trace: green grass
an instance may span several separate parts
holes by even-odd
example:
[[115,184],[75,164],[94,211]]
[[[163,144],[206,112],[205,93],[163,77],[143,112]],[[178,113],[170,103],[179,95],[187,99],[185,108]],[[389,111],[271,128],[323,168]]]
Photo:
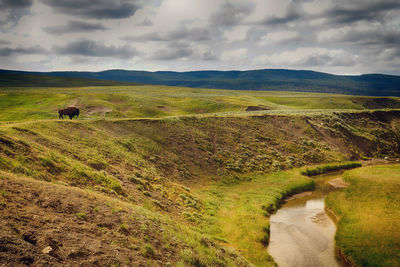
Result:
[[[269,238],[269,215],[278,208],[280,200],[289,194],[313,188],[313,180],[302,175],[299,167],[309,164],[347,161],[353,155],[373,157],[397,153],[397,133],[400,126],[397,113],[361,112],[367,102],[378,98],[359,97],[325,94],[313,94],[278,92],[261,92],[195,89],[179,87],[153,86],[115,86],[109,87],[55,88],[17,88],[0,90],[0,170],[6,172],[63,185],[66,190],[77,187],[135,204],[154,213],[154,217],[165,220],[170,232],[157,234],[168,235],[163,246],[168,248],[175,247],[174,238],[180,240],[180,252],[176,254],[176,266],[196,265],[200,266],[235,265],[237,259],[231,258],[237,251],[251,262],[259,266],[275,265],[266,248]],[[58,121],[57,108],[75,104],[82,110],[79,120]],[[149,235],[143,235],[137,248],[151,259],[163,249],[150,242]],[[132,225],[124,220],[116,229],[124,235],[133,231]],[[245,112],[246,106],[265,106],[273,110],[251,113]],[[88,211],[88,219],[93,213],[101,214],[104,208],[94,204]],[[331,164],[315,169],[322,172],[337,168]],[[154,255],[147,253],[146,244],[152,245]],[[113,205],[112,214],[119,214],[121,210]],[[77,213],[78,218],[85,219],[86,213]],[[218,248],[224,246],[224,252]]]
[[359,162],[346,162],[344,163],[332,164],[328,164],[311,168],[306,168],[304,171],[300,172],[304,175],[309,176],[313,176],[335,171],[342,170],[352,169],[355,168],[360,167],[363,165]]
[[215,185],[209,186],[205,188],[197,189],[201,199],[204,201],[207,215],[199,221],[198,227],[207,234],[217,237],[217,240],[221,238],[236,249],[247,259],[252,263],[258,266],[274,266],[274,263],[267,251],[266,245],[269,239],[269,213],[262,208],[270,206],[274,207],[270,211],[272,214],[278,207],[280,202],[284,197],[294,193],[312,189],[315,183],[310,179],[301,175],[299,169],[295,169],[290,171],[282,171],[273,173],[266,175],[256,175],[246,178],[238,183],[234,183],[223,181]]
[[[330,94],[289,92],[252,91],[197,89],[182,87],[140,85],[136,86],[109,86],[66,88],[67,87],[38,88],[32,87],[0,88],[0,121],[18,121],[52,119],[58,119],[57,110],[69,106],[78,106],[81,110],[80,117],[84,119],[97,118],[157,118],[180,115],[226,113],[232,112],[248,114],[248,112],[244,112],[248,106],[263,106],[274,111],[288,111],[292,112],[310,110],[316,111],[321,110],[361,110],[371,107],[376,109],[383,108],[393,108],[400,107],[400,98],[360,97]],[[391,106],[385,105],[389,101]]]
[[81,219],[85,220],[86,218],[86,213],[82,212],[78,213],[76,213],[76,216]]
[[400,230],[399,226],[400,210],[400,165],[384,165],[382,166],[371,166],[357,169],[346,172],[343,177],[346,182],[350,183],[349,187],[343,191],[334,192],[329,195],[326,200],[327,205],[339,218],[336,236],[336,244],[347,259],[360,266],[400,266]]

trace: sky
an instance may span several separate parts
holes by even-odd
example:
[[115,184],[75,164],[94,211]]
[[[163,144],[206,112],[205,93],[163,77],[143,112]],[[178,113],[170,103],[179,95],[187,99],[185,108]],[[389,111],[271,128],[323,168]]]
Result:
[[312,70],[338,74],[382,73],[400,75],[400,0],[252,0],[244,1],[222,0],[36,0],[0,0],[0,69],[7,69],[37,71],[99,71],[108,69],[189,71],[194,70],[238,70],[278,68]]

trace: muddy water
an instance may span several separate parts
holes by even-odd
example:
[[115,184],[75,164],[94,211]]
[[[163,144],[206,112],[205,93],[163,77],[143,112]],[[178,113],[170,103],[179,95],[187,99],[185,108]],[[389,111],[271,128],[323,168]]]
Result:
[[324,200],[327,194],[334,189],[326,182],[339,177],[341,173],[334,174],[326,175],[315,178],[316,184],[316,190],[307,196],[292,200],[290,200],[279,209],[276,214],[270,216],[270,229],[271,233],[268,251],[280,267],[289,266],[327,266],[331,267],[343,265],[335,258],[334,251],[335,244],[334,239],[336,228],[335,224],[325,211],[325,207]]

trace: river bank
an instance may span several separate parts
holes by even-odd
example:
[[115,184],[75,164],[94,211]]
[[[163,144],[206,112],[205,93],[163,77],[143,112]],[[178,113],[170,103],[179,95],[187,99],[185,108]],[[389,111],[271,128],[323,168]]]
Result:
[[343,178],[345,182],[349,183],[349,187],[345,190],[333,192],[327,196],[326,203],[327,207],[335,214],[338,219],[337,228],[335,239],[337,247],[337,254],[345,258],[350,265],[369,266],[400,266],[400,231],[398,227],[398,220],[400,217],[400,164],[394,165],[381,165],[369,166],[349,171],[343,174]]

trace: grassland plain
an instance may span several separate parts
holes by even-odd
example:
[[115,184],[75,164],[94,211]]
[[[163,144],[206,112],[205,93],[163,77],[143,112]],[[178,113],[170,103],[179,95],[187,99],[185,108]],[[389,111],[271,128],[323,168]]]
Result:
[[[66,93],[61,89],[16,89],[18,92],[4,91],[1,97],[3,122],[0,126],[0,166],[2,181],[1,201],[2,220],[9,222],[1,230],[0,234],[16,246],[9,247],[1,242],[0,262],[10,258],[11,253],[19,256],[12,258],[14,264],[28,262],[40,263],[52,257],[55,262],[71,261],[92,264],[101,260],[102,247],[106,256],[112,248],[122,251],[119,258],[111,258],[109,264],[128,264],[139,263],[147,265],[169,262],[173,265],[217,266],[230,265],[247,265],[247,261],[261,266],[274,264],[265,247],[268,239],[268,217],[284,195],[312,187],[312,180],[299,174],[306,165],[388,156],[398,157],[400,150],[400,110],[375,111],[357,110],[311,112],[283,106],[275,113],[243,113],[244,107],[261,105],[258,93],[229,95],[229,91],[206,91],[186,88],[134,87],[120,88],[120,95],[114,86],[112,93],[109,88],[86,88]],[[176,111],[166,115],[189,114],[185,116],[161,118],[120,118],[113,113],[116,108],[133,98],[153,109],[170,89],[177,98],[170,101],[176,106],[180,103]],[[106,107],[113,110],[102,115],[83,113],[84,119],[59,121],[53,118],[57,107],[76,103],[84,110],[91,106],[97,109]],[[228,112],[217,116],[192,112],[216,99],[225,99],[227,108],[212,110]],[[149,226],[149,231],[160,228],[143,213],[160,219],[172,233],[161,239],[141,229]],[[128,209],[119,210],[118,205],[109,205],[111,199],[126,207],[133,207],[135,216],[144,219],[130,222]],[[62,239],[62,227],[77,238]],[[41,253],[44,245],[52,246],[54,255]],[[97,240],[92,234],[99,229],[106,234]],[[240,107],[239,113],[232,114],[232,102]],[[102,226],[102,219],[109,216],[112,223]],[[51,228],[59,231],[55,241],[48,238],[57,231],[51,232]],[[36,116],[28,112],[40,111],[43,106],[44,114]],[[27,214],[37,214],[33,221],[27,220]],[[363,103],[376,98],[356,98]],[[96,248],[88,246],[90,240],[99,244]],[[288,93],[271,93],[284,98]],[[352,103],[347,96],[336,96]],[[17,249],[29,246],[25,253]],[[316,96],[315,102],[321,101],[322,95]],[[127,111],[123,116],[137,116]],[[179,228],[172,228],[172,218]],[[40,228],[46,223],[50,223],[49,228]],[[181,107],[191,106],[187,111]]]
[[326,200],[327,206],[338,216],[339,220],[337,225],[336,242],[339,249],[339,253],[345,257],[350,263],[360,266],[400,266],[400,232],[399,228],[400,208],[400,164],[392,165],[370,166],[346,172],[342,178],[351,185],[346,190],[335,192],[329,195]]
[[72,88],[42,88],[12,87],[0,89],[0,121],[13,121],[47,119],[56,119],[58,109],[73,105],[81,109],[81,114],[84,119],[107,117],[108,118],[157,118],[169,116],[218,113],[224,112],[231,116],[246,113],[245,110],[250,106],[277,112],[294,112],[310,110],[336,111],[340,109],[345,110],[354,110],[392,108],[400,108],[400,98],[390,97],[372,97],[350,96],[329,94],[289,92],[249,91],[198,89],[179,87],[138,85],[133,86],[84,87]]

